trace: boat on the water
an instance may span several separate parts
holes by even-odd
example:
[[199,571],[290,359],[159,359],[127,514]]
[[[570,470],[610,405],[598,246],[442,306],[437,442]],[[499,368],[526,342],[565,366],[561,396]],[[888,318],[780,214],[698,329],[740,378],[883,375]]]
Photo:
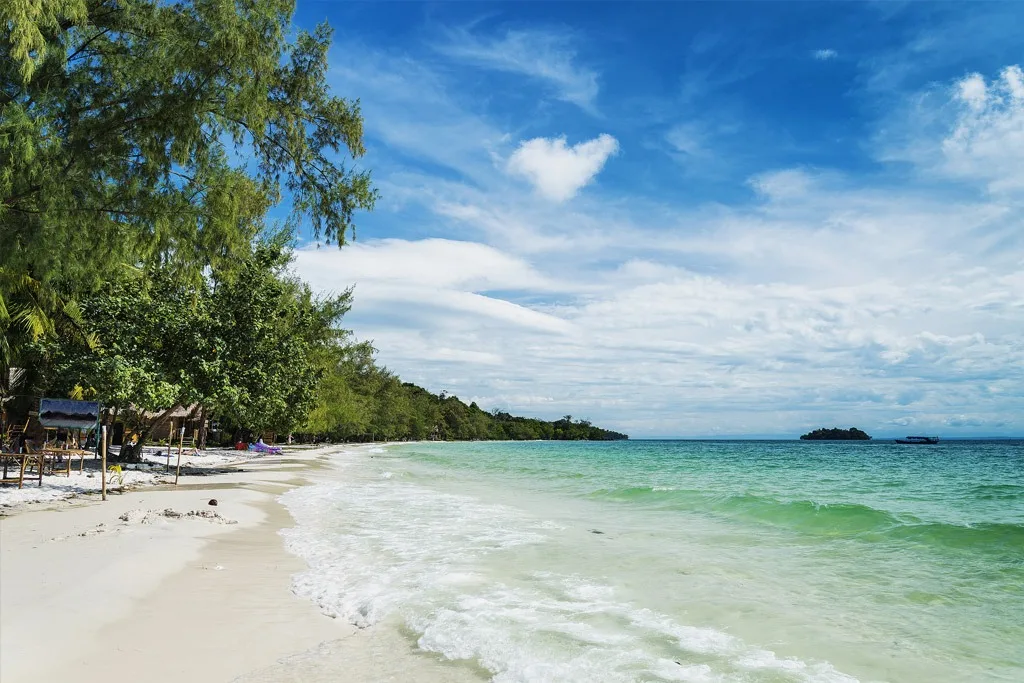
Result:
[[895,439],[896,443],[901,444],[932,445],[939,444],[939,437],[919,436],[908,436],[904,439]]

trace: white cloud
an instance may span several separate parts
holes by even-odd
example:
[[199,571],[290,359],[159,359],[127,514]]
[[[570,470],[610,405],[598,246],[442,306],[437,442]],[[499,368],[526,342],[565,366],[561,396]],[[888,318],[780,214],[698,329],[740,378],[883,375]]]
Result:
[[494,173],[494,165],[487,152],[504,151],[505,132],[481,118],[465,112],[450,93],[448,84],[435,73],[420,63],[403,57],[376,53],[359,44],[338,44],[332,54],[344,54],[330,71],[329,79],[333,90],[343,93],[358,93],[371,155],[377,142],[402,151],[403,155],[451,169],[467,177],[486,179]]
[[[640,434],[789,434],[821,424],[857,424],[874,433],[892,433],[901,418],[928,429],[954,429],[944,419],[965,412],[983,412],[1024,414],[1024,341],[1018,332],[1024,322],[1023,231],[1015,245],[989,256],[977,230],[991,224],[1020,226],[1020,221],[982,206],[924,199],[896,190],[826,189],[814,184],[784,205],[681,218],[689,230],[673,237],[661,226],[624,231],[599,254],[616,267],[590,264],[572,249],[520,258],[481,244],[387,241],[348,257],[361,269],[352,324],[381,347],[383,359],[406,379],[475,399],[485,407],[498,406],[548,416],[569,412]],[[341,252],[331,250],[329,263],[314,264],[299,254],[303,271],[331,272],[342,283],[349,282]],[[713,273],[700,273],[678,263],[716,264]],[[535,406],[516,397],[544,395],[553,400]],[[509,290],[489,297],[475,292],[483,288]]]
[[818,60],[823,61],[827,61],[835,59],[838,57],[838,52],[833,49],[819,49],[813,52],[813,57]]
[[[942,173],[954,193],[894,173],[878,182],[819,169],[781,168],[755,175],[749,182],[765,201],[735,206],[706,205],[693,208],[637,197],[619,203],[589,192],[567,205],[540,200],[501,171],[528,178],[542,196],[570,198],[592,179],[618,144],[609,137],[605,154],[579,153],[562,138],[528,141],[511,155],[498,127],[458,106],[431,75],[399,60],[384,64],[404,75],[395,81],[383,70],[379,85],[346,89],[363,95],[368,125],[402,156],[421,155],[446,170],[377,173],[388,184],[387,203],[399,194],[412,211],[392,220],[403,235],[458,235],[461,239],[394,239],[355,243],[343,249],[299,250],[297,269],[318,288],[338,290],[356,282],[355,306],[345,323],[381,348],[381,360],[407,380],[476,400],[481,406],[549,417],[570,413],[638,435],[796,434],[824,424],[857,424],[872,433],[905,433],[905,429],[966,433],[1024,433],[1024,223],[1006,180],[1020,176],[1012,157],[1020,77],[1013,68],[985,84],[984,106],[975,110],[952,86],[934,90],[942,117],[914,129],[916,147],[930,152],[900,158],[918,173]],[[679,135],[677,150],[714,152],[714,138]],[[417,96],[433,97],[441,114],[421,114],[412,104]],[[389,221],[387,204],[376,211],[374,221]],[[1001,190],[996,194],[960,191],[980,186]],[[391,91],[399,82],[414,90],[410,94]],[[498,169],[494,157],[510,159]]]
[[709,152],[707,148],[707,134],[696,124],[689,123],[674,125],[666,135],[666,140],[674,151],[684,156],[688,159],[703,158],[708,156]]
[[1016,64],[1003,69],[993,78],[987,79],[979,74],[970,74],[946,86],[929,88],[910,97],[904,106],[896,107],[885,119],[875,140],[879,161],[907,163],[913,171],[930,180],[956,181],[965,189],[981,190],[1004,202],[1011,201],[1024,189],[1024,99],[1024,71]]
[[522,142],[509,159],[507,169],[510,173],[524,177],[532,183],[539,193],[552,200],[562,202],[574,197],[580,189],[592,181],[604,166],[609,157],[617,153],[619,148],[617,140],[608,134],[602,134],[597,138],[568,147],[565,136],[557,138],[536,138]]
[[[415,240],[387,239],[363,243],[354,243],[340,250],[333,247],[308,247],[296,251],[295,270],[318,291],[339,292],[355,284],[357,297],[362,304],[383,311],[398,303],[407,324],[432,325],[432,318],[442,319],[452,315],[471,317],[477,325],[496,324],[500,327],[520,327],[545,332],[564,332],[569,326],[564,320],[483,293],[491,291],[520,291],[543,292],[555,287],[551,280],[524,262],[484,244],[438,239]],[[458,346],[458,340],[453,340],[450,346]]]
[[985,79],[979,74],[975,73],[966,77],[957,83],[957,94],[962,101],[966,103],[974,110],[979,110],[984,108],[987,97],[987,90]]
[[1024,99],[1024,70],[1018,65],[1013,65],[1003,70],[1002,77],[1006,91],[1013,101],[1018,101]]
[[987,182],[989,190],[996,192],[1024,190],[1024,74],[1019,66],[1013,65],[1004,69],[996,79],[988,84],[980,74],[971,74],[957,83],[956,92],[958,99],[966,105],[958,112],[953,131],[942,141],[942,150],[945,157],[944,171],[956,176],[977,178]]
[[503,37],[491,38],[475,35],[466,30],[448,32],[448,42],[438,45],[437,49],[443,54],[491,69],[519,74],[548,83],[556,89],[560,99],[575,104],[591,112],[599,90],[597,73],[592,70],[576,64],[576,55],[565,36],[558,33],[533,30],[529,31],[508,31]]
[[750,179],[750,185],[760,194],[768,199],[777,200],[789,199],[805,195],[811,187],[814,181],[813,177],[805,171],[798,169],[785,169],[760,174]]
[[322,289],[341,290],[356,282],[367,281],[397,283],[417,287],[456,288],[479,292],[493,289],[510,290],[524,289],[537,290],[549,287],[547,279],[526,263],[484,244],[435,238],[412,241],[397,239],[386,239],[354,243],[341,250],[331,247],[309,247],[297,251],[297,262],[313,284]]

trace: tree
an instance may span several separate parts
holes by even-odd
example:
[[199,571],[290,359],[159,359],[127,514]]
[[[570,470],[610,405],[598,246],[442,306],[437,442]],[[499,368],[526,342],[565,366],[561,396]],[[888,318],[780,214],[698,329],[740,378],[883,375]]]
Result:
[[316,359],[336,338],[335,325],[350,305],[348,292],[336,297],[318,297],[286,270],[292,256],[284,233],[256,242],[249,255],[226,276],[215,270],[197,284],[185,283],[162,269],[143,274],[126,270],[101,290],[83,299],[89,331],[104,341],[97,347],[90,347],[63,336],[59,342],[37,344],[40,365],[47,368],[45,386],[57,394],[76,394],[98,399],[108,408],[132,411],[140,433],[139,449],[162,423],[167,411],[194,404],[245,432],[290,432],[306,420],[322,371]]
[[331,95],[325,80],[331,30],[324,24],[311,33],[293,29],[293,0],[177,0],[4,0],[0,9],[0,185],[0,331],[4,338],[1,361],[12,366],[27,341],[14,330],[22,309],[12,312],[16,282],[43,293],[31,313],[30,342],[46,336],[50,319],[76,297],[95,288],[111,269],[133,266],[156,269],[196,282],[207,267],[228,268],[261,228],[266,210],[288,193],[295,220],[306,219],[317,238],[342,244],[353,227],[354,211],[371,208],[376,198],[369,174],[353,164],[364,153],[359,103]]
[[189,405],[205,398],[212,376],[222,375],[222,369],[210,353],[217,341],[208,334],[211,318],[204,290],[181,282],[160,270],[144,274],[138,271],[124,270],[101,289],[83,298],[84,326],[100,343],[89,346],[63,334],[52,341],[38,342],[31,347],[41,376],[36,385],[55,395],[71,395],[98,400],[108,409],[130,419],[141,434],[139,449],[154,429],[164,422],[166,412],[183,405]]
[[368,432],[372,410],[371,400],[361,389],[363,377],[374,370],[372,346],[367,343],[353,343],[346,336],[337,338],[336,343],[323,349],[318,353],[321,372],[321,380],[317,387],[315,402],[302,429],[308,433],[331,436],[340,439],[348,439]]
[[316,398],[316,392],[323,370],[318,361],[339,335],[335,327],[350,306],[350,292],[328,297],[315,297],[307,285],[287,272],[292,256],[282,236],[258,245],[236,276],[222,282],[214,282],[210,296],[210,310],[216,312],[211,332],[220,342],[213,355],[223,364],[227,381],[223,388],[211,386],[209,390],[212,411],[245,430],[257,433],[267,431],[288,433],[305,423]]

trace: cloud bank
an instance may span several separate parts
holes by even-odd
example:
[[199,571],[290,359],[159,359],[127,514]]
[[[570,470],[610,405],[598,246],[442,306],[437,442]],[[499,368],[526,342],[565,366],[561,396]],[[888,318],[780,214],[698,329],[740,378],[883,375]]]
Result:
[[[1024,433],[1024,237],[1019,68],[1010,66],[987,76],[970,75],[909,95],[900,119],[880,119],[878,129],[899,128],[899,144],[878,134],[867,139],[885,173],[862,175],[820,165],[770,165],[735,182],[746,199],[728,204],[607,192],[606,182],[583,193],[621,146],[640,154],[610,133],[570,146],[566,137],[534,137],[513,146],[523,135],[459,103],[436,74],[413,62],[385,59],[339,74],[339,90],[363,93],[369,136],[393,154],[378,163],[387,202],[372,217],[403,228],[402,237],[362,241],[341,250],[302,248],[295,267],[321,291],[356,285],[356,303],[347,324],[380,347],[382,360],[406,379],[492,407],[549,417],[570,413],[640,436],[794,435],[818,426],[859,426],[878,436],[918,430],[963,434]],[[652,136],[669,152],[713,159],[715,139],[675,124]],[[429,100],[436,117],[412,105]]]
[[1018,192],[1024,190],[1024,71],[1016,64],[1002,70],[998,77],[989,82],[978,73],[969,75],[956,84],[954,91],[961,107],[951,134],[943,140],[942,149],[946,159],[946,170],[953,175],[969,178],[983,178],[991,192]]

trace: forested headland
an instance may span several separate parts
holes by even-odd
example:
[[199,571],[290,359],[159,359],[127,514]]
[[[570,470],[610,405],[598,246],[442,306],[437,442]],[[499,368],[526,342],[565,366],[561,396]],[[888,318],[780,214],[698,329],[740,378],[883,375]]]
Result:
[[[10,0],[0,15],[6,29],[0,39],[0,229],[0,396],[7,422],[23,419],[42,395],[97,400],[105,407],[105,421],[121,420],[140,435],[140,445],[160,434],[170,413],[186,408],[201,422],[216,422],[225,440],[271,434],[326,439],[613,439],[626,437],[568,417],[549,422],[494,412],[404,382],[376,361],[373,346],[344,330],[342,319],[353,303],[351,292],[317,295],[289,269],[296,233],[341,248],[352,238],[357,214],[372,209],[378,197],[369,172],[358,164],[365,151],[359,101],[333,94],[326,85],[331,29],[325,24],[308,33],[292,25],[293,3],[286,0],[252,0],[246,3],[162,2],[155,0],[60,0],[50,3]],[[287,219],[270,221],[267,212],[283,203],[291,207]]]

